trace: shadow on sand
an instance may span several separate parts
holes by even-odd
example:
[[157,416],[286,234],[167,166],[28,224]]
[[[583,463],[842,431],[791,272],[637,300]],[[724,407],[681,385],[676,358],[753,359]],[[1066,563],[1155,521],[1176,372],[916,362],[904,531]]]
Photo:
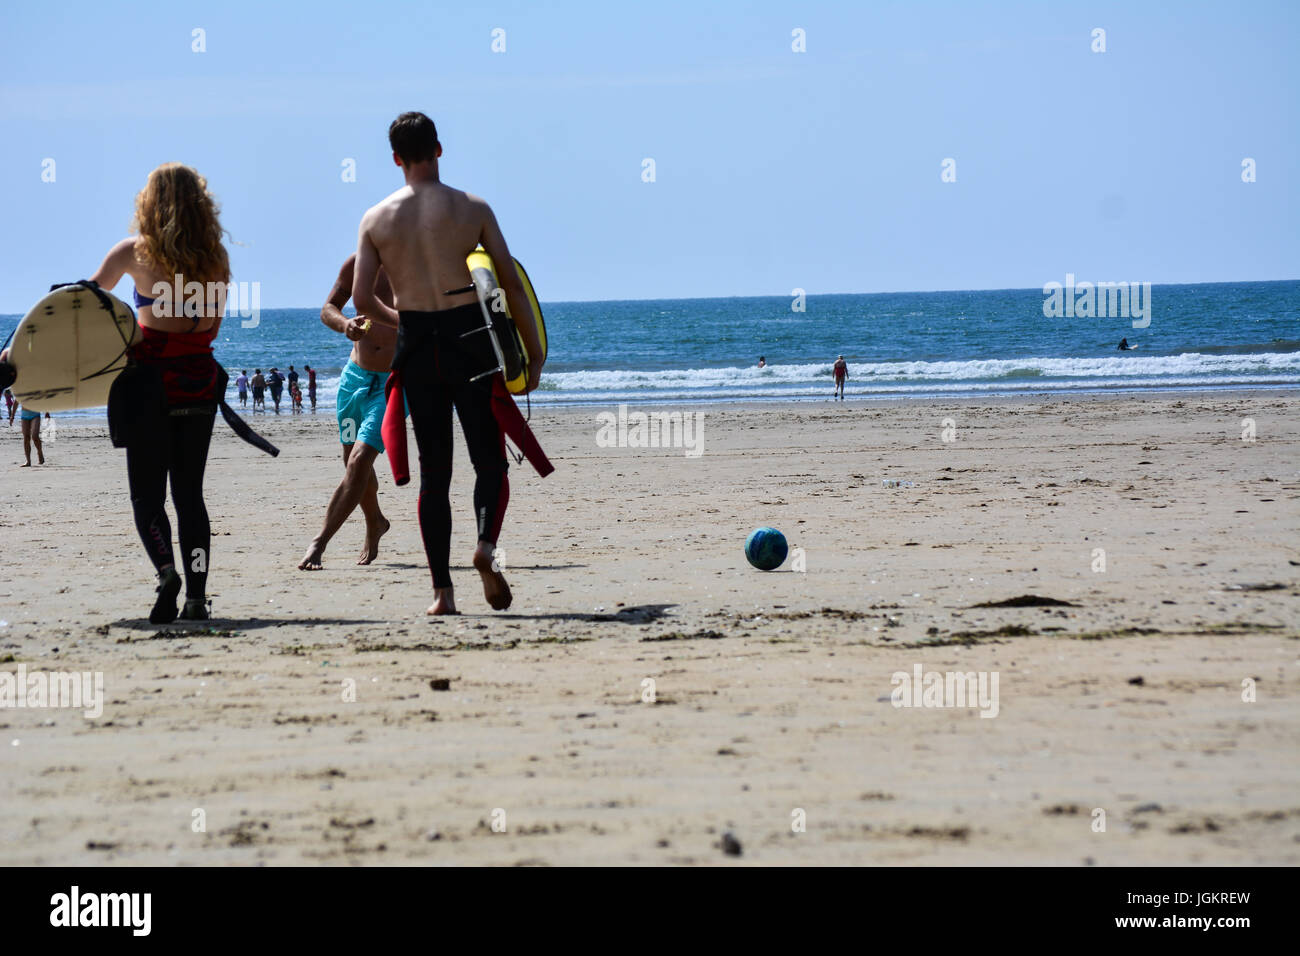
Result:
[[[166,625],[156,625],[143,618],[121,619],[111,622],[109,626],[137,632],[145,639],[176,639],[208,636],[227,637],[243,632],[288,626],[390,626],[401,623],[401,619],[361,619],[306,617],[262,618],[231,618],[215,617],[205,621],[190,621],[178,620]],[[479,619],[509,621],[558,621],[596,623],[644,624],[666,617],[675,604],[648,604],[621,608],[612,613],[602,612],[557,612],[541,613],[483,612],[456,615],[448,619]],[[441,618],[428,618],[433,622]]]
[[621,608],[613,613],[594,612],[590,613],[563,613],[557,612],[532,614],[507,612],[501,613],[488,612],[484,613],[462,613],[456,617],[462,618],[513,621],[529,620],[536,621],[560,621],[602,623],[643,624],[654,622],[668,615],[668,610],[677,606],[673,604],[653,604]]
[[205,621],[194,621],[178,620],[166,625],[151,624],[147,619],[123,619],[112,622],[109,626],[139,632],[151,639],[182,638],[201,636],[231,636],[238,632],[280,627],[288,625],[305,626],[328,626],[387,625],[393,622],[382,619],[364,619],[289,617],[277,619],[263,618],[248,618],[244,619],[216,617]]
[[[503,570],[507,573],[514,571],[546,571],[580,569],[586,569],[588,565],[578,564],[552,565],[517,565],[507,563]],[[376,562],[373,566],[387,569],[428,571],[428,565],[399,562]],[[473,572],[476,570],[471,566],[450,565],[448,570],[460,572]]]

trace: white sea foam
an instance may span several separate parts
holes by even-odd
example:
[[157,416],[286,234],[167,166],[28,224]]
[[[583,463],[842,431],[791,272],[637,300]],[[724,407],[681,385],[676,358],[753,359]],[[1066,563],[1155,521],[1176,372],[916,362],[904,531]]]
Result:
[[[1249,383],[1263,379],[1280,383],[1300,382],[1300,352],[1237,355],[1210,355],[1192,352],[1171,356],[1139,356],[1131,354],[1078,358],[1037,357],[959,361],[849,363],[850,390],[888,391],[935,390],[937,386],[954,385],[959,389],[982,390],[1020,384],[1043,388],[1064,385],[1072,380],[1087,380],[1088,387],[1121,387],[1180,383],[1185,385]],[[810,364],[663,370],[598,370],[543,373],[546,390],[538,398],[599,394],[607,398],[644,397],[647,392],[685,394],[706,390],[779,395],[801,388],[818,389],[829,385],[831,363]]]
[[[1167,388],[1300,385],[1300,356],[1300,352],[1233,354],[1186,353],[1172,356],[1121,354],[1081,358],[1049,358],[989,359],[965,361],[850,363],[846,396],[905,397],[909,396]],[[543,372],[541,389],[531,394],[532,403],[698,402],[826,397],[832,390],[831,363],[688,369]],[[320,375],[317,414],[333,414],[338,378]],[[255,425],[263,416],[240,407],[233,386],[225,397],[238,412]],[[102,408],[71,413],[72,417],[102,419]],[[282,415],[291,414],[287,392],[282,401]]]

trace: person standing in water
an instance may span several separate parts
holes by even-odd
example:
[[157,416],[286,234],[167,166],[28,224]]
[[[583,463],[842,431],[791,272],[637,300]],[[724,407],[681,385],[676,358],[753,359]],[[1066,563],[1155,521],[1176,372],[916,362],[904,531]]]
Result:
[[276,414],[279,414],[284,381],[284,378],[276,367],[271,367],[268,373],[266,381],[270,391]]
[[[206,585],[211,560],[209,518],[203,496],[203,480],[216,410],[224,377],[211,351],[221,325],[230,273],[217,204],[202,176],[193,169],[175,162],[154,169],[136,199],[132,228],[137,234],[115,244],[91,279],[103,289],[113,289],[126,274],[133,280],[140,336],[128,353],[132,359],[156,376],[168,410],[136,431],[126,449],[128,480],[137,531],[158,574],[157,598],[148,620],[165,624],[177,618],[177,598],[182,584],[173,550],[172,529],[164,506],[169,481],[176,512],[186,592],[182,620],[207,620]],[[174,302],[169,292],[194,282],[203,284],[204,296]]]
[[247,393],[249,382],[247,371],[243,370],[240,375],[236,378],[236,385],[241,407],[246,407],[247,401]]
[[[328,503],[324,525],[298,566],[300,570],[321,570],[326,546],[359,504],[366,521],[365,541],[357,564],[367,565],[377,557],[379,540],[391,528],[383,514],[378,501],[378,482],[373,465],[384,448],[380,430],[386,409],[385,386],[397,339],[396,330],[380,322],[368,321],[363,314],[350,319],[341,312],[351,298],[356,257],[354,253],[344,262],[321,312],[321,321],[327,328],[344,335],[354,344],[340,380],[336,405],[345,474]],[[383,269],[377,271],[375,295],[390,308],[394,298]],[[313,406],[315,373],[307,366],[303,366],[311,375]]]
[[[395,383],[402,383],[418,443],[420,460],[419,520],[435,593],[428,615],[457,614],[449,568],[451,513],[449,494],[452,464],[451,410],[455,406],[475,473],[474,504],[479,539],[471,562],[481,577],[486,600],[494,610],[511,606],[511,591],[493,556],[509,494],[502,416],[518,415],[499,371],[485,376],[497,363],[483,329],[484,319],[465,260],[480,243],[496,265],[498,282],[529,356],[543,356],[529,300],[492,211],[484,200],[441,183],[438,162],[443,152],[433,120],[419,112],[399,115],[388,130],[394,162],[402,170],[406,185],[367,211],[360,224],[352,293],[357,309],[376,322],[401,330],[393,363]],[[393,289],[393,305],[383,304],[375,290],[381,265]],[[525,391],[537,388],[542,362],[529,362]]]
[[844,393],[845,381],[847,377],[847,365],[843,355],[839,355],[833,366],[833,374],[835,385],[835,391],[834,396],[843,402],[844,398]]
[[317,390],[316,371],[309,365],[304,365],[304,369],[308,374],[308,392],[312,411],[316,411],[317,397]]
[[256,411],[260,406],[265,413],[265,402],[264,395],[266,384],[265,379],[259,367],[255,372],[250,384],[251,385],[253,404],[253,410]]

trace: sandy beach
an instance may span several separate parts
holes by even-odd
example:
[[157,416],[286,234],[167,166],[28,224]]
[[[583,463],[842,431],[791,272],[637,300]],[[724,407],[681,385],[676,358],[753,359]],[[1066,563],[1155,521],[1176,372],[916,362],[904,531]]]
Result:
[[[940,864],[1163,865],[1300,863],[1300,423],[1295,391],[1037,399],[678,406],[703,415],[703,449],[600,447],[596,408],[534,408],[534,425],[557,470],[545,480],[517,465],[501,547],[516,603],[505,614],[488,610],[472,569],[471,470],[457,429],[453,570],[462,617],[429,620],[430,583],[416,523],[416,487],[397,488],[380,458],[381,504],[393,525],[373,566],[355,566],[363,529],[359,512],[329,547],[323,572],[295,570],[342,472],[334,414],[257,416],[254,424],[283,449],[276,460],[244,446],[218,421],[205,485],[213,526],[210,626],[149,626],[153,575],[132,527],[124,461],[101,427],[59,427],[43,466],[22,470],[19,428],[1,428],[0,670],[103,672],[106,703],[97,720],[69,708],[0,709],[0,863],[72,865],[485,864]],[[975,707],[893,707],[892,675],[922,671],[997,674],[998,714],[986,720]],[[807,568],[761,573],[744,562],[744,536],[761,524],[781,528]]]

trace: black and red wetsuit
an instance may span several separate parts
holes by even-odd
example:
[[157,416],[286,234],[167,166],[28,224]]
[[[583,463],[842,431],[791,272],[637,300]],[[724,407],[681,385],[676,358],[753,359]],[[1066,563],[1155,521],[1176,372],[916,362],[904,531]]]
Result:
[[[129,357],[140,365],[154,367],[160,372],[168,413],[158,418],[157,428],[145,429],[126,449],[129,487],[137,530],[157,570],[174,563],[170,524],[164,507],[169,477],[177,519],[187,598],[204,598],[210,557],[210,525],[201,489],[219,396],[218,387],[222,374],[211,349],[217,329],[173,334],[140,326],[140,339],[129,348]],[[136,294],[137,306],[146,306],[152,301]]]
[[489,338],[476,332],[485,324],[478,302],[434,312],[402,311],[392,373],[388,381],[383,437],[397,485],[408,482],[404,404],[409,410],[419,450],[420,490],[418,509],[422,535],[435,589],[450,587],[449,558],[452,520],[449,492],[452,469],[452,408],[456,409],[476,476],[473,497],[479,541],[496,544],[510,495],[504,439],[508,433],[543,476],[553,470],[506,389],[501,373],[482,375],[496,364]]

